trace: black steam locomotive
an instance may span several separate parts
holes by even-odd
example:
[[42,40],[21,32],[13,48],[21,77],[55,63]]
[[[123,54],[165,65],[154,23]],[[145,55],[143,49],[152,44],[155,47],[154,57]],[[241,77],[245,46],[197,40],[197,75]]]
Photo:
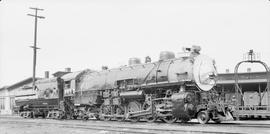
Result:
[[[31,118],[39,116],[46,118],[56,118],[61,119],[65,118],[76,119],[118,120],[119,121],[129,120],[135,122],[141,120],[145,120],[149,122],[160,120],[168,123],[172,123],[178,121],[186,122],[196,117],[201,124],[207,123],[211,118],[214,122],[218,123],[226,119],[231,118],[230,109],[220,101],[219,94],[213,90],[216,80],[216,69],[214,60],[206,56],[200,54],[200,47],[195,46],[191,48],[185,48],[183,53],[179,58],[175,58],[174,54],[170,52],[162,52],[160,55],[160,60],[156,62],[151,62],[149,58],[142,65],[137,58],[130,59],[129,66],[124,66],[113,69],[109,69],[105,68],[101,71],[86,70],[79,72],[73,80],[69,81],[65,81],[65,75],[61,77],[40,80],[36,82],[38,99],[24,100],[19,100],[15,102],[20,108],[20,116],[27,118]],[[73,75],[71,73],[66,75]]]

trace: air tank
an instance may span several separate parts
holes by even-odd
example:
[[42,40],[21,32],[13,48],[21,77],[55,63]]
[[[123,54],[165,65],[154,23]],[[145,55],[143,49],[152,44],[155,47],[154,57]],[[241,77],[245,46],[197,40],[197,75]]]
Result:
[[160,52],[160,55],[159,60],[163,60],[174,59],[175,58],[175,54],[173,52],[167,51],[164,51]]

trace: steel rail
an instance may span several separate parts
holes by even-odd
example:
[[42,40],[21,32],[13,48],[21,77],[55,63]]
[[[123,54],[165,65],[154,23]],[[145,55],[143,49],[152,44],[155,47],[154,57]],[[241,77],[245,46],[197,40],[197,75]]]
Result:
[[[233,133],[231,132],[226,132],[210,131],[200,130],[202,131],[194,130],[188,130],[170,129],[154,128],[134,127],[125,126],[121,125],[122,126],[103,125],[99,124],[100,125],[86,124],[73,124],[75,123],[70,124],[70,122],[61,123],[57,122],[58,123],[42,122],[27,121],[19,120],[21,121],[15,120],[17,121],[2,121],[3,123],[16,124],[36,125],[59,125],[60,127],[67,128],[89,129],[94,130],[103,130],[116,132],[131,133],[140,133],[144,134],[161,133],[165,132],[168,133],[168,132],[175,133],[179,133],[183,132],[187,133],[215,133],[224,134]],[[224,123],[226,124],[208,124],[204,126],[207,127],[219,126],[233,127],[251,127],[270,128],[269,124],[244,124],[234,123],[228,124]],[[199,124],[183,124],[183,128],[185,126],[202,126]],[[235,132],[234,134],[239,134],[239,132]],[[157,124],[159,123],[155,123],[153,124]]]

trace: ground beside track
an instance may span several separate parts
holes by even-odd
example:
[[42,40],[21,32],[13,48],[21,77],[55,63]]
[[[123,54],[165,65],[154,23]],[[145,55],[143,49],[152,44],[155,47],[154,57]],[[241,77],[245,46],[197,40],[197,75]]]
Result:
[[144,122],[134,123],[128,122],[106,121],[97,121],[91,120],[87,121],[75,120],[64,120],[42,119],[24,119],[19,117],[9,116],[0,116],[0,134],[126,134],[130,134],[134,133],[141,134],[150,134],[159,133],[163,134],[200,133],[213,133],[211,134],[220,133],[224,134],[231,133],[236,133],[234,134],[243,133],[249,133],[256,134],[261,133],[270,134],[270,120],[234,121],[226,122],[219,124],[215,124],[211,123],[204,125],[198,124],[195,120],[184,124],[180,123],[168,124],[159,122],[157,123],[150,123]]

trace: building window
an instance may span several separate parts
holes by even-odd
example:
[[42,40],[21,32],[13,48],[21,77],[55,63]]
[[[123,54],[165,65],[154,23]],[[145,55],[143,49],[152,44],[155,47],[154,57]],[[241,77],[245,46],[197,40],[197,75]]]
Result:
[[4,110],[5,108],[5,98],[0,98],[0,110]]

